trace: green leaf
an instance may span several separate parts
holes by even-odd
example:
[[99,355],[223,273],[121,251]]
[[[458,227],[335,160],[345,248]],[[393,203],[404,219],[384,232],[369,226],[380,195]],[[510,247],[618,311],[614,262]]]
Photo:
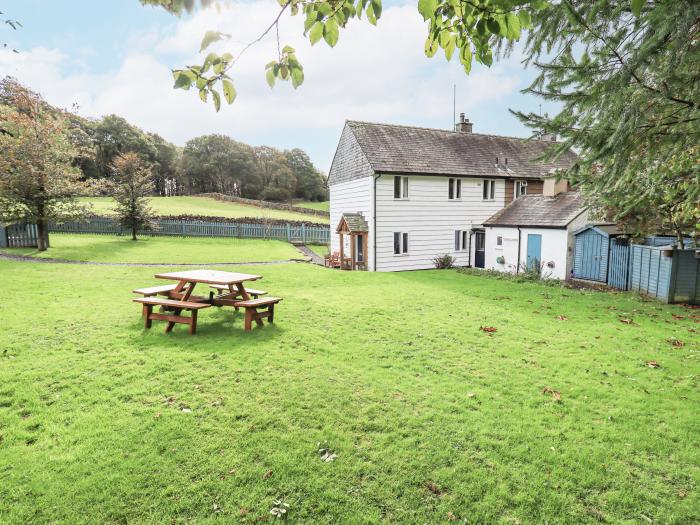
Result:
[[470,45],[468,41],[460,50],[460,61],[464,68],[466,73],[469,74],[471,70],[472,64],[472,53]]
[[291,74],[292,84],[295,89],[303,83],[304,79],[304,75],[303,71],[300,67],[296,67],[291,70]]
[[520,35],[520,21],[518,16],[513,13],[508,13],[506,16],[506,25],[507,29],[506,31],[506,35],[509,40],[515,40],[519,39]]
[[632,12],[636,17],[640,17],[642,9],[646,1],[647,0],[631,0],[631,8]]
[[229,38],[231,36],[217,31],[208,30],[202,40],[200,48],[200,52],[204,51],[208,47],[213,43],[220,40],[224,38]]
[[266,73],[266,80],[271,89],[275,84],[275,77],[274,68],[269,68]]
[[237,94],[234,85],[232,81],[227,79],[222,80],[223,93],[226,100],[228,104],[232,104],[235,99]]
[[426,56],[430,58],[434,56],[438,49],[438,43],[435,39],[430,38],[426,40],[424,49]]
[[212,89],[210,89],[213,98],[215,110],[218,112],[220,110],[221,104],[221,99],[220,95],[216,90]]
[[339,35],[339,30],[338,25],[335,19],[329,19],[325,24],[323,34],[325,40],[330,47],[334,47],[338,41]]
[[200,89],[199,92],[199,96],[202,101],[202,102],[206,103],[207,102],[208,94],[207,90],[203,89]]
[[418,0],[418,10],[425,20],[433,19],[438,5],[437,0]]
[[526,29],[530,27],[531,25],[531,19],[529,11],[528,11],[524,9],[519,11],[518,16],[518,17],[520,21],[520,25],[522,29]]
[[310,41],[312,45],[319,41],[323,35],[324,29],[324,24],[318,21],[310,28],[309,35]]
[[444,48],[445,55],[447,60],[450,61],[452,57],[455,50],[456,45],[455,38],[452,36],[445,47]]
[[184,71],[179,71],[175,72],[174,71],[175,81],[174,87],[180,89],[188,90],[191,86],[192,80],[188,74]]
[[367,8],[366,11],[367,18],[369,22],[373,25],[377,25],[377,17],[374,11],[374,8],[372,2]]
[[495,35],[499,35],[500,33],[500,25],[498,21],[492,18],[490,18],[486,21],[486,25],[488,29],[491,33]]
[[213,63],[220,61],[220,57],[215,53],[209,53],[206,57],[202,66],[201,72],[207,72]]

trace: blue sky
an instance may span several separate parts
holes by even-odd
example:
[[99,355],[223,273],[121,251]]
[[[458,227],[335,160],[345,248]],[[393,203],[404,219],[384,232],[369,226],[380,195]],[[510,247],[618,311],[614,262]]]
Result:
[[345,119],[356,119],[443,128],[452,126],[452,85],[457,84],[457,112],[465,112],[474,123],[475,132],[527,137],[529,132],[509,114],[508,108],[551,112],[551,107],[534,97],[527,97],[518,92],[532,81],[534,72],[524,70],[516,56],[487,68],[476,64],[468,77],[454,58],[450,64],[439,54],[428,60],[422,52],[426,31],[413,2],[385,2],[384,15],[376,28],[363,21],[353,22],[341,34],[340,43],[332,50],[322,43],[312,46],[302,38],[302,18],[285,18],[280,30],[281,40],[294,46],[305,68],[306,82],[296,91],[284,84],[269,90],[264,80],[264,64],[274,57],[275,40],[267,39],[241,59],[233,73],[239,96],[233,107],[223,107],[220,113],[200,103],[195,93],[172,90],[169,69],[200,60],[198,45],[206,29],[216,29],[233,34],[232,41],[218,44],[218,50],[236,53],[242,42],[251,41],[272,17],[277,3],[269,0],[224,3],[220,12],[213,8],[178,19],[159,9],[141,6],[138,0],[0,0],[0,11],[24,24],[18,31],[0,28],[2,40],[21,50],[19,54],[0,50],[0,75],[11,74],[44,95],[49,102],[68,108],[77,103],[77,112],[92,117],[116,112],[147,131],[157,132],[178,145],[204,133],[225,133],[240,141],[284,148],[299,147],[307,150],[318,167],[327,172]]

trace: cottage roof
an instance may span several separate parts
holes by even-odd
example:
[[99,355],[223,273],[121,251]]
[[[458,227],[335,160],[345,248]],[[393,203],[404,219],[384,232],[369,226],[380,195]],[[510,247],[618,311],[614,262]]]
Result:
[[382,173],[406,173],[487,177],[542,178],[555,170],[568,168],[578,159],[571,150],[552,162],[535,162],[534,159],[542,155],[552,142],[537,140],[407,126],[351,121],[345,124],[351,129],[361,149],[375,172]]
[[[359,232],[361,233],[370,231],[368,225],[361,213],[347,213],[343,214],[336,230],[351,233]],[[344,223],[346,227],[343,229]]]
[[576,191],[570,191],[551,197],[540,195],[526,195],[518,198],[484,222],[485,226],[518,226],[564,228],[585,210],[580,194]]

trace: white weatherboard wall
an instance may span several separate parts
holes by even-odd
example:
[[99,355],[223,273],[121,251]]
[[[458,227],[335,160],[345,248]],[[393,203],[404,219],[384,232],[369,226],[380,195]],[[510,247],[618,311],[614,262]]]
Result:
[[[368,252],[367,256],[368,270],[373,270],[373,241],[372,237],[373,225],[373,177],[364,177],[349,181],[331,185],[329,189],[330,199],[331,252],[340,251],[339,236],[336,232],[341,216],[345,213],[362,213],[369,227],[368,236]],[[350,236],[344,235],[344,254],[349,258],[351,253]]]
[[[496,180],[494,201],[482,200],[482,179],[472,178],[462,178],[462,198],[458,200],[448,200],[448,176],[423,176],[409,175],[409,199],[394,200],[394,177],[382,174],[376,182],[376,239],[377,253],[376,262],[378,271],[394,271],[434,268],[433,258],[444,253],[455,257],[457,265],[466,265],[470,259],[467,251],[455,251],[455,230],[469,230],[480,225],[489,217],[502,208],[505,197],[505,180]],[[407,232],[409,239],[408,254],[395,255],[393,251],[393,232]],[[373,243],[370,232],[370,250]]]
[[[528,234],[541,234],[541,260],[544,264],[543,273],[547,278],[564,279],[568,278],[568,261],[569,233],[567,229],[539,228],[521,228],[520,259],[521,268],[526,262]],[[517,267],[518,255],[518,228],[490,227],[486,231],[486,268],[513,273]],[[505,259],[505,264],[500,264],[495,261],[501,254]],[[497,236],[503,236],[503,246],[497,246]],[[547,263],[554,263],[554,268],[547,267]]]

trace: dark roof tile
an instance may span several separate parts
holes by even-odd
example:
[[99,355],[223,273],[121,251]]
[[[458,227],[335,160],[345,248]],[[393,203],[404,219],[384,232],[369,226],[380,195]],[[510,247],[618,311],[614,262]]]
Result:
[[518,198],[484,222],[484,226],[519,226],[564,228],[573,220],[585,210],[580,194],[576,191],[561,193],[553,197],[548,197],[541,195],[526,195]]

